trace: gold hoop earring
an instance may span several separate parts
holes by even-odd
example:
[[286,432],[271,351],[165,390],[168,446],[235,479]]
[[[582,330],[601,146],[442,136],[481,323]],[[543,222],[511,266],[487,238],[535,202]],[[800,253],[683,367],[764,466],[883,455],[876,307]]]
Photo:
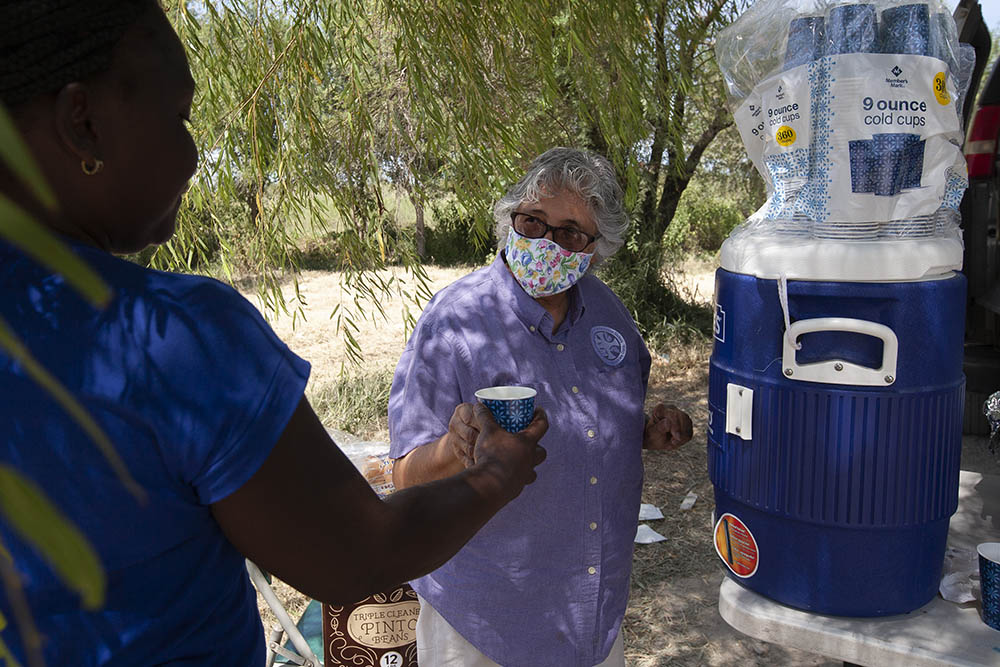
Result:
[[91,176],[95,175],[103,169],[104,164],[102,160],[95,158],[93,165],[89,165],[86,160],[81,160],[81,168],[84,174]]

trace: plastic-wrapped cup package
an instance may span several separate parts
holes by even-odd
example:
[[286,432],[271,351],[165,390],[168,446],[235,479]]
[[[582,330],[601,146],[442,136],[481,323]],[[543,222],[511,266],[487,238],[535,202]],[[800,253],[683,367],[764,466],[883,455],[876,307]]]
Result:
[[934,50],[931,43],[931,35],[929,9],[927,3],[920,3],[887,8],[883,11],[880,25],[881,37],[881,49],[882,53],[899,54],[933,55]]
[[827,42],[826,55],[851,53],[873,53],[879,51],[878,28],[875,4],[840,5],[830,9],[827,27]]
[[870,240],[936,236],[951,245],[961,242],[960,230],[951,217],[937,215],[940,210],[956,211],[968,182],[961,147],[963,135],[958,104],[964,91],[958,87],[968,65],[957,71],[958,33],[944,0],[873,0],[846,4],[841,0],[757,0],[717,38],[717,58],[726,80],[738,129],[751,159],[768,184],[768,202],[731,236],[803,235],[818,239]]
[[519,386],[499,386],[477,390],[474,396],[487,406],[500,426],[509,432],[515,433],[526,428],[533,418],[534,410],[534,399],[537,393],[534,388]]

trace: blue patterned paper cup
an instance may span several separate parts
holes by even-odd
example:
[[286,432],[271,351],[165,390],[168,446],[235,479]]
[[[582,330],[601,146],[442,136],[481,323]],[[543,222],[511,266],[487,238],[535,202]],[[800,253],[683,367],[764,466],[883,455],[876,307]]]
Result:
[[534,399],[537,393],[533,388],[520,386],[499,386],[481,389],[475,392],[475,396],[488,407],[499,425],[507,431],[515,433],[524,429],[532,420],[534,412]]
[[957,48],[958,39],[955,20],[949,12],[939,12],[932,15],[930,25],[931,55],[940,59],[948,64],[949,76],[958,76],[958,66],[953,53],[953,48]]
[[808,63],[823,57],[825,50],[825,29],[824,17],[820,16],[798,17],[790,22],[789,31],[785,55],[785,70]]
[[830,8],[825,27],[826,56],[847,53],[879,53],[879,34],[876,8],[874,4],[853,4]]
[[881,49],[883,53],[898,54],[933,55],[933,45],[931,41],[931,30],[929,9],[927,4],[919,3],[888,8],[883,11],[880,26]]
[[985,623],[996,630],[1000,630],[1000,543],[980,543],[977,548],[979,556],[980,579],[982,610],[982,618]]

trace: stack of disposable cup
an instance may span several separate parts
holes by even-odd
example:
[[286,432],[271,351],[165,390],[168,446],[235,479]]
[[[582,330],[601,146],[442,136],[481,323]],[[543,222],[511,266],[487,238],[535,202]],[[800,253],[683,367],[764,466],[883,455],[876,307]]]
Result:
[[751,158],[766,181],[770,197],[764,206],[734,231],[723,247],[723,265],[737,271],[833,280],[915,280],[960,268],[962,252],[958,207],[967,184],[958,101],[961,96],[957,31],[943,1],[882,0],[846,4],[829,0],[761,0],[720,35],[717,53],[730,87],[737,125]]

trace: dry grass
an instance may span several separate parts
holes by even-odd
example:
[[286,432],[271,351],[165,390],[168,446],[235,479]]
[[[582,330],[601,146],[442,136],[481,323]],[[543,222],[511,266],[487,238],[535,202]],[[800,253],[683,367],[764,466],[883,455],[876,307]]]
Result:
[[[633,561],[631,597],[624,628],[627,661],[632,667],[726,665],[834,665],[838,663],[748,638],[731,629],[717,613],[718,589],[724,574],[712,545],[713,488],[707,475],[706,448],[708,361],[712,345],[705,341],[669,351],[670,361],[655,358],[650,378],[648,403],[664,402],[676,404],[691,415],[696,432],[691,442],[676,452],[644,452],[645,476],[643,501],[660,507],[666,518],[649,525],[669,539],[653,545],[636,545]],[[678,508],[690,490],[699,495],[694,507],[686,512]]]
[[[661,401],[675,404],[691,414],[696,429],[692,442],[673,453],[645,452],[646,471],[643,501],[661,508],[666,518],[649,525],[668,538],[665,542],[636,546],[630,604],[624,627],[627,663],[633,667],[652,667],[662,665],[834,665],[838,663],[748,638],[731,629],[717,613],[718,588],[724,574],[711,542],[712,487],[707,475],[705,447],[709,341],[669,348],[655,353],[649,387],[649,404]],[[282,317],[273,322],[276,330],[295,352],[312,362],[313,372],[308,391],[311,398],[329,392],[341,373],[361,373],[344,366],[344,347],[329,314],[337,304],[351,304],[352,297],[339,288],[336,273],[307,272],[299,282],[307,303],[305,323],[300,320],[293,329],[291,317]],[[405,328],[400,313],[401,299],[395,298],[382,303],[390,319],[376,325],[368,322],[360,337],[366,358],[364,374],[381,373],[393,368],[403,348]],[[706,259],[688,259],[674,267],[671,277],[679,293],[694,301],[708,302],[712,299],[715,263]],[[308,601],[292,588],[276,581],[275,590],[295,619]],[[466,273],[470,269],[429,268],[434,292]],[[362,427],[357,435],[367,440],[388,440],[383,420]],[[691,511],[677,509],[689,490],[699,495]],[[275,621],[265,604],[259,602],[266,629]]]

